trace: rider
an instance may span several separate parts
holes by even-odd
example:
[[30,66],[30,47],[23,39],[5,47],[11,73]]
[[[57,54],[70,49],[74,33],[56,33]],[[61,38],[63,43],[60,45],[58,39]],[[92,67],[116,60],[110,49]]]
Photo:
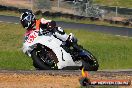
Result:
[[35,31],[37,32],[42,30],[43,31],[45,32],[48,31],[54,32],[53,33],[54,36],[62,41],[63,41],[64,44],[68,46],[73,42],[74,42],[75,39],[73,35],[72,34],[71,32],[68,36],[61,27],[56,27],[56,22],[51,20],[47,20],[43,18],[37,20],[35,17],[35,15],[31,12],[27,11],[29,12],[25,12],[21,15],[20,20],[20,21],[22,25],[26,30],[25,37],[29,35],[34,31]]

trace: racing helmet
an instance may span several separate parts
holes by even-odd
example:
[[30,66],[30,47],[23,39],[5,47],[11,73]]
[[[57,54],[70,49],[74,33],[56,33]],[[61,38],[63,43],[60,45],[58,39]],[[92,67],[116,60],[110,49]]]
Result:
[[20,21],[23,27],[27,29],[31,27],[32,27],[35,22],[35,15],[31,12],[26,12],[22,13],[22,14],[20,18]]

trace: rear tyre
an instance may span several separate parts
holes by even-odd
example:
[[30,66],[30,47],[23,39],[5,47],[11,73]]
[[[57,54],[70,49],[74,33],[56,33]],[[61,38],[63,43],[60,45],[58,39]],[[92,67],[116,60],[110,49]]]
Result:
[[45,58],[43,58],[40,52],[42,51],[33,50],[31,53],[31,55],[33,62],[33,66],[38,70],[46,70],[57,69],[57,67],[55,67],[55,61],[54,60],[56,56],[53,55],[55,55],[52,51],[48,51],[48,53],[46,55],[51,62],[52,60],[52,63],[50,65],[45,62]]

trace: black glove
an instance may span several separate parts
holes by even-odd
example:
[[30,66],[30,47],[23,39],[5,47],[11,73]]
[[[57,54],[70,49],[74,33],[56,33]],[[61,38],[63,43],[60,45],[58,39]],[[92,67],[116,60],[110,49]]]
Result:
[[48,23],[44,24],[40,23],[40,28],[44,30],[48,28]]

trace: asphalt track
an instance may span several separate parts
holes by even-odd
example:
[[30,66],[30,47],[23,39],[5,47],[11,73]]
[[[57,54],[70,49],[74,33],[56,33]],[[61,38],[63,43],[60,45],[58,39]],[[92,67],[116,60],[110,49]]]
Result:
[[[99,32],[103,33],[116,35],[121,36],[125,36],[132,37],[132,28],[119,27],[109,26],[98,25],[92,24],[87,24],[75,23],[67,22],[57,21],[57,25],[60,26],[65,29],[71,29],[75,30],[76,29],[77,30],[82,29],[94,32]],[[9,16],[0,15],[0,21],[5,22],[14,23],[18,24],[19,22],[19,17]]]

